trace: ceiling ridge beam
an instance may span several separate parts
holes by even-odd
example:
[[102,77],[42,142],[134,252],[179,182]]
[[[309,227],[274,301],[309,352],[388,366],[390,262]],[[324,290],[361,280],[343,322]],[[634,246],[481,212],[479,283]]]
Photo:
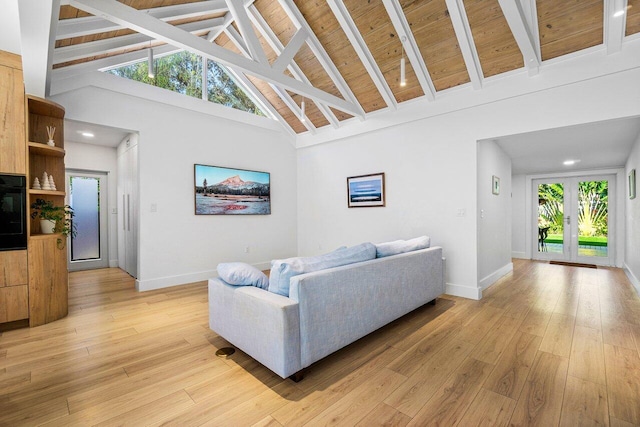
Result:
[[[54,51],[54,64],[58,64],[85,58],[124,49],[139,48],[143,47],[154,39],[143,34],[138,33],[116,37],[57,48]],[[176,27],[191,33],[215,28],[221,26],[223,22],[223,18],[215,18],[202,21],[178,25]]]
[[478,54],[476,50],[473,37],[464,7],[460,0],[445,0],[459,45],[467,70],[473,88],[477,90],[482,88],[483,82],[483,74]]
[[[253,22],[267,42],[277,55],[281,54],[284,49],[284,45],[279,40],[273,31],[269,26],[255,6],[254,4],[249,7],[250,17]],[[324,104],[316,102],[316,106],[335,129],[339,128],[340,123],[333,111]],[[294,77],[308,84],[311,84],[306,76],[293,59],[288,65],[288,68]]]
[[[398,0],[383,0],[384,5],[395,29],[398,34],[399,41],[402,45],[413,68],[422,89],[426,97],[431,101],[435,100],[436,91],[426,65],[421,54],[420,50],[414,37],[409,24]],[[406,45],[403,41],[402,37],[406,37]]]
[[289,42],[285,48],[278,56],[276,60],[272,65],[272,68],[277,72],[282,73],[288,66],[293,59],[295,55],[306,41],[308,35],[305,30],[301,28],[294,35]]
[[388,107],[393,109],[397,109],[397,103],[395,97],[369,49],[359,32],[356,25],[342,0],[327,0],[328,4],[357,54],[359,58]]
[[[621,51],[626,29],[626,21],[628,4],[628,0],[604,0],[604,40],[607,50],[607,55]],[[616,16],[616,14],[621,12],[623,13]]]
[[337,68],[331,59],[313,31],[297,7],[292,0],[279,0],[279,2],[293,23],[297,28],[303,28],[309,33],[308,43],[310,48],[333,82],[345,100],[350,100],[356,107],[359,113],[354,116],[358,116],[363,121],[365,113],[364,110]]
[[530,75],[538,74],[540,63],[540,56],[535,39],[525,15],[525,13],[519,0],[498,0],[503,13],[515,39],[523,56],[524,65],[528,70]]
[[265,53],[254,31],[250,20],[249,19],[246,8],[242,2],[231,0],[226,0],[229,10],[233,16],[246,45],[251,55],[251,59],[261,64],[268,65],[269,63]]
[[[226,12],[228,9],[224,0],[210,0],[206,1],[140,10],[152,16],[163,21],[169,21],[197,17],[210,14]],[[118,30],[124,27],[98,16],[85,17],[65,19],[59,21],[56,40],[59,40]]]
[[165,22],[158,20],[121,3],[113,1],[97,0],[70,0],[71,4],[75,7],[96,15],[101,15],[120,24],[139,32],[199,55],[204,56],[221,64],[255,76],[268,82],[276,84],[297,93],[326,104],[352,115],[363,117],[363,113],[360,105],[341,98],[282,74],[275,73],[268,64],[262,64],[255,62],[189,33],[183,31]]

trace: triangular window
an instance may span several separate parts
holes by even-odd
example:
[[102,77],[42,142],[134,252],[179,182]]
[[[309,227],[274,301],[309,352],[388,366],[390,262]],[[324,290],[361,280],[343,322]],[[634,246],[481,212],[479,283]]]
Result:
[[[144,61],[121,67],[108,70],[106,72],[115,75],[166,89],[197,98],[202,98],[202,69],[203,61],[201,56],[186,51],[182,51],[177,53],[161,57],[155,59],[155,75],[152,79],[148,74],[148,63]],[[261,116],[265,115],[250,96],[236,83],[226,68],[208,59],[207,88],[207,99],[211,102],[217,103]]]

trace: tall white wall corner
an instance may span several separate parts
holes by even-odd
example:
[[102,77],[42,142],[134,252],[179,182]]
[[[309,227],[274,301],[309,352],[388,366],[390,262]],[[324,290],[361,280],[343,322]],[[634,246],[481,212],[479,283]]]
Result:
[[636,290],[636,291],[640,297],[640,281],[637,276],[633,273],[627,264],[625,262],[624,269],[625,273]]

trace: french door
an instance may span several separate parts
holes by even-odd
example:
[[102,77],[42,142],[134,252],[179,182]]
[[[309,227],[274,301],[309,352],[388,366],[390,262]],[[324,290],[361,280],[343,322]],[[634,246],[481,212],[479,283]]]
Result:
[[69,204],[73,209],[74,213],[73,222],[76,234],[69,239],[68,252],[69,267],[70,271],[104,268],[109,266],[108,252],[107,221],[107,174],[67,171],[66,176],[67,193],[69,197]]
[[611,211],[615,208],[614,198],[615,192],[615,175],[602,175],[533,180],[534,212],[533,258],[538,259],[604,265],[613,265],[614,257],[612,253],[614,235],[608,231],[614,230],[614,216]]

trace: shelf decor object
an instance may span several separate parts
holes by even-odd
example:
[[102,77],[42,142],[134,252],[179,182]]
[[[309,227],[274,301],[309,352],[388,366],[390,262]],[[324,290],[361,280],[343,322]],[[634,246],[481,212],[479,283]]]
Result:
[[54,137],[56,128],[53,126],[48,126],[46,127],[47,131],[48,139],[47,145],[51,146],[55,146]]
[[41,190],[42,188],[40,183],[38,177],[35,177],[34,180],[32,187],[32,189],[37,190]]

